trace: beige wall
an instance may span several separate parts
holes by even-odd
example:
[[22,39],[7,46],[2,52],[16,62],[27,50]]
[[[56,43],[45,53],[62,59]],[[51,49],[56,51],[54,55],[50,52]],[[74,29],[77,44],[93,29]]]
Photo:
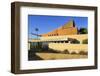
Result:
[[79,40],[81,43],[84,39],[88,39],[88,34],[80,34],[76,35],[68,35],[60,36],[56,36],[44,37],[40,37],[40,39],[38,40],[34,39],[30,39],[29,42],[37,42],[50,41],[56,41],[67,40],[69,38],[73,38]]
[[[86,45],[88,44],[77,44],[63,43],[49,43],[48,45],[50,46],[48,47],[56,50],[61,50],[62,51],[66,49],[70,50],[70,52],[75,51],[77,52],[82,51],[87,51],[88,46]],[[56,40],[55,41],[59,40],[57,41],[63,40],[67,40],[69,38],[74,38],[80,41],[81,43],[84,39],[88,39],[88,35],[86,34],[80,34],[76,35],[71,35],[57,36],[45,37],[41,37],[40,40],[30,40],[30,42],[37,42],[50,41],[50,40],[52,41]],[[29,46],[30,46],[30,45],[29,44]],[[29,49],[30,49],[30,48],[29,47]]]
[[63,51],[66,49],[69,50],[70,53],[74,51],[78,53],[80,51],[86,51],[87,53],[88,49],[88,45],[86,44],[73,44],[61,43],[49,43],[49,48],[56,50]]

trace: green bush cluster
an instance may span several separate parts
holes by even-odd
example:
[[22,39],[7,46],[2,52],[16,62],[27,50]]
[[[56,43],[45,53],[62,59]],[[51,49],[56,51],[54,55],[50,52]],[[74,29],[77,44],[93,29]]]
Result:
[[82,55],[88,55],[88,52],[82,51],[80,51],[79,54]]
[[74,54],[83,55],[87,55],[88,53],[89,52],[81,51],[78,53],[74,51],[70,53],[68,49],[65,50],[61,53],[66,54]]
[[87,34],[88,32],[87,28],[81,28],[78,30],[79,34]]
[[80,44],[80,41],[76,40],[78,39],[75,39],[71,40],[71,43],[76,44]]
[[84,44],[88,44],[88,39],[86,39],[81,42]]

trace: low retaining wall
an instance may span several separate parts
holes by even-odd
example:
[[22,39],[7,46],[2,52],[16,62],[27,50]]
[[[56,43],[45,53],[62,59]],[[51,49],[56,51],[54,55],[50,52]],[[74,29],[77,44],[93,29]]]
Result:
[[67,49],[70,53],[73,52],[79,53],[81,51],[87,52],[88,50],[88,45],[86,44],[72,44],[60,43],[50,43],[48,44],[49,48],[59,51],[63,51]]

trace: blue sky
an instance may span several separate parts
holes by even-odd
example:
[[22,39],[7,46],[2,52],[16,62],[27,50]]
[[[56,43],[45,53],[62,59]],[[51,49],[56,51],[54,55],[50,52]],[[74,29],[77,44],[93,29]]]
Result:
[[31,34],[32,33],[37,33],[35,30],[35,28],[38,28],[39,29],[38,34],[43,34],[51,31],[62,26],[66,23],[70,21],[70,20],[74,20],[76,27],[78,27],[78,29],[83,28],[87,28],[88,26],[88,17],[84,17],[70,16],[53,16],[47,15],[49,16],[45,15],[28,15],[28,30],[29,38],[33,38],[37,37]]

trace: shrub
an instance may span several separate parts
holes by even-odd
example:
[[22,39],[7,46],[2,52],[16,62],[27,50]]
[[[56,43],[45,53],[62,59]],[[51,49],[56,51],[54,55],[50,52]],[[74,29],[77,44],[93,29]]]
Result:
[[74,40],[71,40],[71,43],[75,44],[79,44],[81,42],[76,39],[72,39]]
[[84,44],[88,44],[88,39],[86,39],[81,42]]
[[66,49],[62,52],[65,54],[69,54],[71,53],[67,50],[69,49]]
[[82,34],[87,34],[88,32],[87,28],[80,28],[79,33]]
[[87,55],[88,53],[89,52],[81,51],[78,53],[81,55]]
[[78,54],[74,51],[72,52],[70,53],[72,54]]
[[54,53],[59,53],[59,51],[57,50],[53,50],[55,49],[48,48],[48,51]]

